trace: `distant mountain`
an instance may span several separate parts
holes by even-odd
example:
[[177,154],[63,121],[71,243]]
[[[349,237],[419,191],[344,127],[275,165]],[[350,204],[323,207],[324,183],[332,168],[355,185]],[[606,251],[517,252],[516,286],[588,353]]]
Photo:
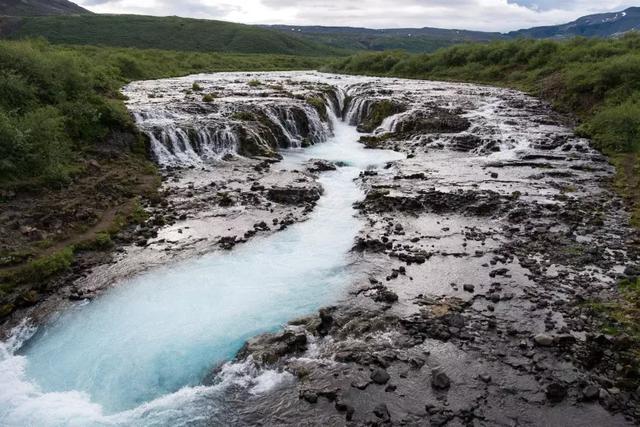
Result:
[[528,38],[565,38],[578,36],[595,37],[612,37],[633,30],[640,30],[640,7],[632,7],[622,12],[601,14],[586,16],[567,24],[519,30],[504,34],[487,32],[448,29],[424,28],[376,29],[345,27],[300,26],[288,25],[276,25],[264,27],[295,35],[301,38],[318,42],[338,48],[354,50],[369,50],[378,51],[390,49],[402,49],[411,52],[430,52],[440,48],[464,42],[480,42],[521,37]]
[[551,26],[538,27],[511,32],[507,36],[514,37],[539,38],[565,38],[578,36],[593,37],[609,37],[619,35],[634,30],[640,30],[640,7],[632,7],[624,11],[615,13],[607,13],[591,15],[579,18],[575,21],[566,24]]
[[5,17],[0,19],[0,37],[15,39],[30,37],[43,37],[52,43],[88,45],[98,45],[184,51],[284,54],[310,56],[327,56],[347,53],[326,45],[286,34],[254,26],[221,21],[171,17],[159,17],[136,15],[109,15],[89,14],[73,16]]
[[380,51],[390,49],[401,49],[413,52],[430,52],[446,46],[469,41],[484,42],[498,39],[504,37],[499,33],[493,33],[451,29],[421,28],[375,29],[348,27],[300,26],[282,25],[271,25],[262,27],[294,35],[304,39],[316,41],[336,48],[354,50],[367,50]]
[[0,0],[0,15],[7,16],[37,16],[60,15],[89,14],[91,12],[67,0]]

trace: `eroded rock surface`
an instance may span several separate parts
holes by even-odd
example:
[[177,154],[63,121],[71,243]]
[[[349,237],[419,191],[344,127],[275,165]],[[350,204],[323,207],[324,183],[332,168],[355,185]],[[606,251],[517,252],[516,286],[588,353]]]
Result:
[[364,171],[359,178],[367,196],[356,205],[367,226],[359,234],[352,253],[357,277],[350,297],[316,316],[294,322],[298,335],[302,324],[310,347],[302,354],[294,351],[263,367],[292,372],[300,380],[230,407],[242,422],[324,425],[526,425],[537,426],[630,425],[638,420],[637,365],[625,350],[626,340],[603,335],[585,302],[611,294],[625,267],[637,264],[638,235],[628,227],[624,205],[607,187],[613,171],[602,155],[589,148],[588,141],[575,137],[564,119],[536,100],[513,91],[474,86],[384,79],[352,84],[345,78],[352,107],[344,116],[355,124],[367,118],[373,101],[379,97],[401,100],[408,109],[385,119],[383,125],[361,141],[369,147],[394,149],[407,154],[408,159],[387,165],[393,174]]

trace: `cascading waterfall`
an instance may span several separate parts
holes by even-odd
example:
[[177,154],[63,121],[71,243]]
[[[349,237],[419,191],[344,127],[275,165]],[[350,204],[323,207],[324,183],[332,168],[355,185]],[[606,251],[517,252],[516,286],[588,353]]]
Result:
[[[170,111],[157,110],[138,112],[134,115],[138,126],[145,131],[151,142],[151,150],[156,161],[162,166],[193,166],[218,160],[228,154],[238,153],[242,140],[240,128],[265,147],[270,145],[269,140],[249,123],[239,121],[224,115],[214,115],[189,121]],[[283,137],[277,141],[277,148],[301,148],[305,141],[309,144],[316,144],[326,141],[331,134],[330,123],[323,122],[318,112],[312,107],[302,102],[290,104],[267,104],[251,105],[251,108],[268,119],[272,126],[279,128]]]
[[351,125],[354,126],[362,122],[365,117],[369,114],[372,104],[371,98],[357,96],[351,99],[351,101],[348,107],[348,110],[345,115],[346,122]]

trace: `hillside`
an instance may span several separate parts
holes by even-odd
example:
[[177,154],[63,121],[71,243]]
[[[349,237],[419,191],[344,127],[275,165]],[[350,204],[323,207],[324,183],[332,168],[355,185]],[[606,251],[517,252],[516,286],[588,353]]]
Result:
[[503,36],[498,33],[492,33],[451,29],[425,28],[372,29],[366,28],[342,27],[306,26],[274,25],[264,27],[295,35],[304,39],[322,43],[337,48],[353,50],[366,50],[379,51],[393,49],[400,49],[416,53],[429,52],[458,43],[473,41],[484,42],[498,39]]
[[0,0],[0,15],[9,16],[37,16],[60,15],[89,14],[89,11],[67,0]]
[[640,7],[633,7],[621,12],[599,14],[582,17],[575,21],[562,25],[538,27],[512,32],[508,36],[515,37],[540,38],[567,38],[576,36],[595,37],[609,37],[619,35],[634,30],[640,30]]
[[543,39],[548,38],[568,38],[577,36],[594,37],[612,37],[634,30],[640,30],[640,7],[633,7],[621,12],[600,14],[587,16],[566,24],[518,30],[506,34],[452,29],[418,28],[377,29],[345,27],[301,26],[284,25],[264,26],[285,33],[294,34],[303,39],[322,43],[337,48],[356,50],[364,50],[379,51],[393,49],[399,49],[414,53],[429,53],[441,48],[464,42],[484,42],[502,39],[521,38]]
[[0,35],[13,39],[29,37],[43,37],[55,44],[100,45],[110,46],[208,52],[263,53],[313,56],[332,55],[340,53],[337,49],[281,33],[253,26],[220,21],[192,19],[175,17],[156,17],[136,15],[79,15],[77,16],[47,16],[0,19]]

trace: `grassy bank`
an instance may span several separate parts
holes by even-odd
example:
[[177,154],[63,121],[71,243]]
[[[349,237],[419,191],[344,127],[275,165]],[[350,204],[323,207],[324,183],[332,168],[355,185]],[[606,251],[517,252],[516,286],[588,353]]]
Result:
[[72,267],[78,254],[110,247],[110,239],[129,222],[140,215],[139,197],[157,200],[156,191],[160,182],[155,166],[148,160],[146,139],[137,132],[119,90],[128,81],[176,76],[202,72],[309,69],[327,61],[323,58],[265,55],[182,52],[82,46],[55,46],[41,40],[25,41],[0,41],[0,230],[0,314],[6,314],[18,305],[33,303],[35,292],[46,292],[51,279]]
[[[343,73],[482,83],[520,89],[549,101],[559,110],[570,114],[579,119],[578,133],[592,139],[595,146],[607,154],[617,168],[616,187],[629,202],[634,226],[640,226],[640,33],[631,33],[617,39],[575,39],[566,41],[532,40],[498,41],[487,44],[467,44],[440,50],[432,54],[416,55],[399,52],[363,53],[339,60],[327,67],[327,71]],[[640,287],[622,283],[619,301],[600,305],[609,317],[607,321],[617,325],[613,330],[618,332],[625,331],[640,340],[637,319],[640,319]]]

